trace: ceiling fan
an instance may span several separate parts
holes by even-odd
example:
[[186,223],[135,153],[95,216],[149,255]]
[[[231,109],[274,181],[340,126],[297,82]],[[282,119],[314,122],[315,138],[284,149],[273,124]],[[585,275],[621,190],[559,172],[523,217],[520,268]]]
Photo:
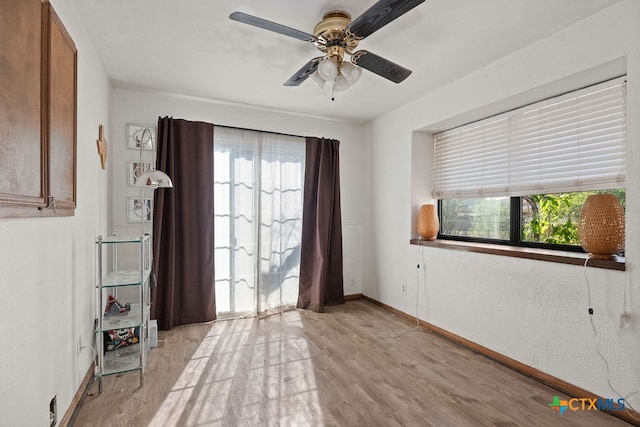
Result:
[[[355,50],[360,41],[425,1],[426,0],[379,0],[372,6],[353,21],[349,13],[341,10],[333,10],[325,13],[322,20],[315,27],[312,34],[241,12],[232,12],[230,19],[288,36],[303,41],[312,43],[324,54],[310,60],[284,83],[285,86],[298,86],[310,77],[322,88],[326,81],[331,81],[333,90],[338,91],[346,89],[358,80],[363,68],[396,83],[404,81],[412,71],[366,50]],[[345,54],[350,55],[350,63],[344,59]]]

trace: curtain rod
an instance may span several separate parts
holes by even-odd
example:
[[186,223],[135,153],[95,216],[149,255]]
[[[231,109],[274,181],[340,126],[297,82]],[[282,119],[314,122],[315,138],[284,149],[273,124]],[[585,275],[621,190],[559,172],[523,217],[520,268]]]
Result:
[[256,129],[251,129],[240,127],[224,125],[218,125],[214,124],[214,134],[215,132],[215,127],[221,127],[231,129],[242,130],[258,132],[267,133],[278,135],[295,137],[304,138],[308,138],[305,136],[297,135],[278,132],[268,131]]

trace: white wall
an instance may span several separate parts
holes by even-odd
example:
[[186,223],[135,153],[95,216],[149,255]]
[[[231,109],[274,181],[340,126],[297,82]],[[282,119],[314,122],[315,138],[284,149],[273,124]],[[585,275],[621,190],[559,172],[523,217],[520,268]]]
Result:
[[53,396],[57,396],[58,420],[62,418],[93,360],[91,350],[86,349],[76,356],[76,343],[80,336],[84,345],[92,345],[93,339],[95,260],[95,237],[106,229],[108,211],[106,202],[108,175],[101,169],[96,147],[99,124],[104,124],[109,139],[110,118],[109,113],[110,85],[102,64],[97,57],[71,0],[53,0],[52,4],[75,42],[78,52],[77,207],[74,217],[54,218],[0,219],[0,292],[2,303],[0,311],[0,324],[2,328],[3,348],[0,354],[0,412],[2,425],[43,426],[49,423],[49,403]]
[[[603,362],[599,358],[586,313],[587,290],[582,268],[564,265],[410,246],[415,210],[430,195],[421,193],[418,175],[429,176],[430,160],[420,172],[411,155],[429,155],[428,136],[414,131],[435,130],[505,109],[560,90],[563,84],[579,86],[598,75],[626,66],[628,75],[627,272],[587,270],[602,353],[609,361],[611,382],[623,395],[640,388],[640,272],[640,223],[640,149],[640,1],[627,0],[378,119],[364,127],[358,125],[162,94],[110,89],[110,84],[71,0],[51,0],[78,48],[78,205],[74,218],[0,219],[0,287],[3,304],[0,317],[5,342],[0,357],[0,411],[3,425],[47,425],[49,400],[56,394],[61,419],[93,359],[88,348],[76,355],[77,338],[89,346],[93,340],[96,235],[127,227],[124,216],[124,198],[138,195],[124,182],[126,160],[138,158],[124,144],[126,122],[155,124],[159,115],[272,131],[340,139],[345,261],[345,294],[361,292],[408,313],[415,313],[415,294],[420,286],[418,317],[602,396],[612,396]],[[108,171],[101,170],[95,144],[99,124],[104,124],[109,145]],[[625,294],[632,321],[625,329],[617,328]],[[426,264],[426,275],[416,273],[416,262]],[[399,292],[402,283],[410,285],[407,297]],[[639,409],[640,396],[629,399]],[[109,173],[114,183],[109,192]]]
[[[362,237],[367,231],[363,219],[368,213],[365,207],[366,193],[362,189],[368,185],[364,179],[362,126],[344,122],[291,114],[165,93],[135,91],[128,89],[114,89],[113,94],[113,136],[111,169],[114,177],[111,197],[113,202],[113,230],[118,232],[140,233],[140,224],[127,224],[125,214],[125,201],[127,197],[140,197],[139,189],[127,186],[125,170],[127,161],[139,159],[139,151],[126,149],[125,137],[127,123],[157,125],[158,117],[170,116],[195,121],[202,121],[216,124],[299,135],[332,138],[340,141],[341,192],[344,257],[344,294],[361,294],[363,277]],[[144,152],[144,160],[152,161],[152,153]]]
[[[501,59],[368,124],[364,132],[372,139],[368,155],[372,160],[370,179],[375,190],[372,194],[374,261],[365,267],[375,271],[366,274],[373,281],[365,281],[364,294],[412,315],[416,314],[416,294],[419,301],[417,313],[420,318],[470,340],[604,397],[618,397],[608,386],[607,377],[623,396],[640,389],[640,226],[637,220],[640,215],[640,149],[640,1],[626,0],[532,45]],[[414,216],[420,204],[432,197],[417,184],[422,179],[431,187],[430,133],[467,122],[610,77],[626,70],[628,75],[627,124],[627,217],[626,272],[580,267],[484,254],[411,246],[408,240],[416,236]],[[590,283],[594,323],[599,335],[596,339],[589,321],[586,275]],[[619,315],[624,309],[632,314],[632,322],[619,329]],[[640,409],[639,392],[628,399],[636,410]],[[609,374],[598,354],[598,347],[609,364]],[[403,283],[410,285],[408,295],[400,294]],[[427,268],[416,272],[418,262]],[[422,163],[416,161],[412,155],[420,156]]]

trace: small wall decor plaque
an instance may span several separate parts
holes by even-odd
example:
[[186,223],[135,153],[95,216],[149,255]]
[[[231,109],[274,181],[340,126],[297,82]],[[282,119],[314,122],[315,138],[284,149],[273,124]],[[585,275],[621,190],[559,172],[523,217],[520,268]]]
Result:
[[127,222],[133,223],[138,222],[148,222],[152,221],[153,215],[153,202],[151,198],[127,198],[126,208],[127,210]]
[[135,186],[138,177],[144,173],[152,170],[152,162],[141,161],[127,161],[127,180],[129,186]]
[[103,126],[101,123],[99,126],[99,136],[96,142],[97,144],[98,153],[100,157],[101,162],[101,166],[103,170],[106,168],[107,158],[107,141],[104,137],[104,131]]
[[143,150],[150,151],[154,150],[154,145],[156,130],[155,126],[151,125],[127,124],[127,148],[132,149],[139,150],[141,145]]

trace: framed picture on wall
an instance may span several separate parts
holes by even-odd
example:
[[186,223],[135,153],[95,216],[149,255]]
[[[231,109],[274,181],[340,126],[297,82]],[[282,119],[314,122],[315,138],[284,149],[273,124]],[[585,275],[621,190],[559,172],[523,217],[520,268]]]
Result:
[[127,214],[127,222],[131,223],[140,222],[151,222],[153,217],[153,202],[151,198],[127,198],[126,206]]
[[127,181],[129,186],[135,186],[138,177],[144,173],[152,170],[152,162],[128,161],[127,164]]
[[154,149],[154,143],[156,136],[156,129],[154,125],[127,124],[127,148],[132,149],[139,150],[141,144],[144,151],[151,151]]

